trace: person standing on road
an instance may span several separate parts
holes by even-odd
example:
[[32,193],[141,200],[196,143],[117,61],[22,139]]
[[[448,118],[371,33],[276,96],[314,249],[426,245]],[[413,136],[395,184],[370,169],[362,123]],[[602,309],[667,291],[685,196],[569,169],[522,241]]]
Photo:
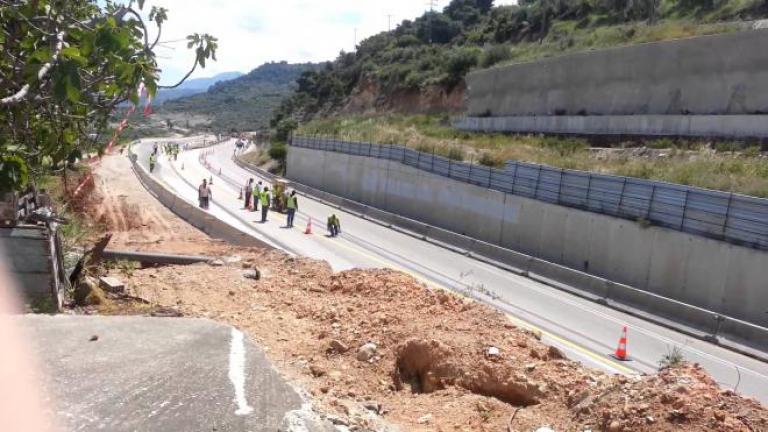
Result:
[[153,173],[157,160],[156,152],[149,155],[149,169],[150,173]]
[[298,209],[298,200],[296,196],[296,192],[297,191],[293,190],[286,200],[287,216],[287,228],[293,228],[294,224],[295,213]]
[[260,180],[253,188],[252,194],[253,200],[253,204],[252,211],[257,211],[258,209],[258,203],[261,197],[262,182]]
[[210,199],[212,198],[212,193],[209,185],[207,180],[203,178],[203,181],[198,190],[199,194],[199,199],[200,207],[206,210],[209,208]]
[[248,210],[249,208],[250,210],[251,202],[251,198],[253,190],[253,182],[254,182],[253,178],[250,178],[246,184],[245,187],[245,198],[244,209]]
[[262,217],[261,222],[266,224],[269,209],[270,205],[270,198],[269,188],[265,187],[260,195],[262,210]]

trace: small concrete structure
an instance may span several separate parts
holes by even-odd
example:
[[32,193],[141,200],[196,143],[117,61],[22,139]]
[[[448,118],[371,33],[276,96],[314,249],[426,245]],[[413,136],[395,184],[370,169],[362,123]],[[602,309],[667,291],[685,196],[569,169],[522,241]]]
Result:
[[44,226],[34,225],[19,225],[11,228],[0,228],[0,257],[8,264],[6,268],[14,279],[23,301],[32,309],[43,312],[57,311],[61,306],[62,299],[61,293],[66,280],[62,266],[61,249],[55,231]]

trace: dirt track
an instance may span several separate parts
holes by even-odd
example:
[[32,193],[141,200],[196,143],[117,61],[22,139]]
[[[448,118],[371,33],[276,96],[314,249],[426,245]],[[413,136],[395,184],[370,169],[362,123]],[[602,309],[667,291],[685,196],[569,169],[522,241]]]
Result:
[[145,189],[132,170],[131,164],[127,157],[119,155],[105,156],[95,171],[96,187],[95,205],[91,212],[95,222],[101,225],[104,231],[114,233],[109,248],[188,254],[215,254],[227,247],[222,242],[210,239],[208,236],[179,218],[160,203]]

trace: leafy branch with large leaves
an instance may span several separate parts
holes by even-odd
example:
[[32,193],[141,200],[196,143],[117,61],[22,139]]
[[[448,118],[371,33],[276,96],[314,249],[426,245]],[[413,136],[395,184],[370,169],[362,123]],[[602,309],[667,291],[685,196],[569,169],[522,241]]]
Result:
[[[24,186],[27,171],[31,177],[64,169],[87,152],[104,150],[103,135],[115,110],[127,100],[138,105],[140,98],[139,87],[142,82],[152,97],[157,92],[160,71],[155,52],[168,16],[167,9],[155,7],[145,11],[145,0],[132,0],[122,4],[111,1],[81,0],[0,0],[0,171],[0,191],[18,189]],[[188,74],[178,83],[170,87],[178,86],[209,59],[215,61],[217,39],[207,34],[193,34],[188,37],[188,47],[196,53]],[[152,38],[148,26],[156,33]]]

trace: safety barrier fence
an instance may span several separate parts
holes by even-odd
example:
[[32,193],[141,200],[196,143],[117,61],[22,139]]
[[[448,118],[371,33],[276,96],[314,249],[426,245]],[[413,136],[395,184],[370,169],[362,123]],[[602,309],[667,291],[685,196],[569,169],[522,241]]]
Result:
[[325,137],[296,135],[291,138],[291,146],[395,161],[431,173],[494,190],[555,204],[637,221],[762,250],[768,250],[768,199],[649,180],[548,167],[543,165],[511,161],[502,169],[453,160],[436,154],[419,151],[399,145],[349,141]]

